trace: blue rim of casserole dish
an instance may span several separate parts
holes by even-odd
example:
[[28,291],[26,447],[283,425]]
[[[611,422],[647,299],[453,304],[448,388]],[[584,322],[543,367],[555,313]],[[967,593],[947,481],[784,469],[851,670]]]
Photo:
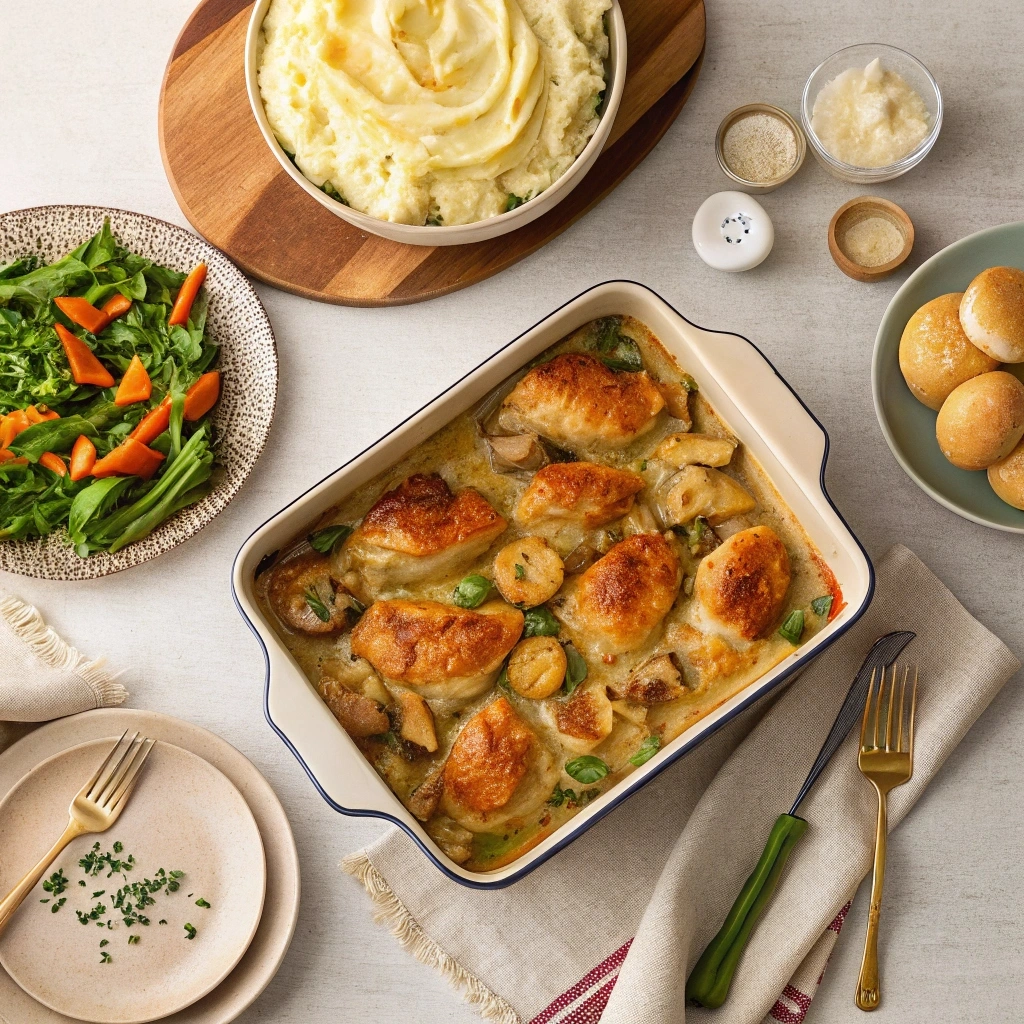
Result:
[[501,347],[387,432],[280,509],[249,534],[232,563],[231,593],[236,608],[256,638],[264,655],[266,670],[263,700],[264,715],[269,725],[296,758],[321,796],[332,809],[347,816],[379,818],[398,826],[445,876],[463,886],[481,890],[502,889],[523,878],[578,838],[635,792],[647,784],[691,750],[809,663],[849,630],[862,616],[872,602],[875,586],[875,571],[867,551],[829,495],[825,483],[825,473],[830,447],[830,437],[823,425],[764,353],[748,339],[733,332],[718,332],[738,338],[755,350],[796,399],[824,436],[824,448],[819,475],[821,493],[863,555],[868,573],[868,587],[863,601],[845,624],[811,652],[797,659],[767,686],[754,685],[747,696],[709,728],[675,751],[648,774],[640,776],[631,786],[627,775],[625,788],[611,802],[566,835],[548,850],[509,875],[491,882],[465,878],[451,870],[435,854],[403,821],[384,811],[343,807],[329,796],[289,738],[274,721],[269,710],[270,664],[269,652],[259,631],[241,606],[234,584],[234,570],[242,550],[253,536],[311,491],[384,440],[425,409],[436,402],[503,351],[568,305],[592,291],[610,284],[627,284],[642,288],[663,303],[690,326],[704,330],[681,314],[652,288],[628,279],[611,279],[589,287],[565,302]]

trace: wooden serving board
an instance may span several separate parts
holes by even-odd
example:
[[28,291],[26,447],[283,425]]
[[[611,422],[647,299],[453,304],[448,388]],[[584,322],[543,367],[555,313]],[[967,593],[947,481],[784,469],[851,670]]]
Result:
[[703,0],[620,0],[627,29],[627,80],[610,138],[598,160],[572,192],[544,216],[514,232],[480,243],[445,247],[408,246],[365,233],[338,218],[302,191],[280,166],[262,138],[248,103],[243,72],[244,41],[252,5],[248,0],[203,0],[183,27],[167,67],[160,96],[159,135],[165,170],[180,207],[196,230],[256,279],[306,297],[341,304],[372,306],[409,303],[445,294],[480,281],[530,254],[593,207],[643,160],[675,119],[693,89],[703,57],[705,17]]

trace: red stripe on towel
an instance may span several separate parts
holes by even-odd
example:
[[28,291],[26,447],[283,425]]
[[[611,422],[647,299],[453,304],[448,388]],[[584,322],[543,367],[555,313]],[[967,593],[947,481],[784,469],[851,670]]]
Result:
[[[529,1024],[545,1024],[559,1013],[567,1009],[602,978],[621,966],[633,940],[630,939],[588,973],[577,983],[553,1001],[532,1020]],[[601,1008],[606,1004],[615,980],[605,986],[608,990]]]
[[768,1016],[782,1024],[802,1024],[812,1001],[812,997],[800,991],[791,985],[787,985],[783,991],[782,995],[770,1012]]

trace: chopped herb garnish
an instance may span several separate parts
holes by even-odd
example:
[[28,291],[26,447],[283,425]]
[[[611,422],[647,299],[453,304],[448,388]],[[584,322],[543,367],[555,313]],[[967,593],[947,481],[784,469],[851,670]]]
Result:
[[691,375],[684,373],[680,382],[681,385],[687,392],[694,393],[699,391],[699,387],[695,379]]
[[115,841],[113,844],[113,849],[114,853],[118,854],[122,853],[124,848],[122,843],[119,841]]
[[128,936],[128,945],[138,944],[140,940],[140,936],[136,934],[132,934]]
[[827,617],[831,610],[833,602],[833,595],[824,595],[811,601],[811,607],[815,614],[822,617]]
[[100,890],[91,894],[93,899],[100,897],[105,894],[105,890]]
[[202,908],[208,909],[211,908],[211,904],[203,898],[201,897],[195,901],[196,905]]
[[607,776],[610,770],[606,762],[600,758],[593,755],[583,755],[567,762],[565,766],[565,772],[578,782],[585,784],[594,783]]
[[595,348],[600,358],[610,369],[628,372],[638,372],[643,370],[643,362],[639,347],[633,339],[621,333],[621,317],[607,317],[597,322],[597,337],[595,343]]
[[41,886],[43,890],[51,893],[56,896],[65,891],[69,883],[62,869],[54,873],[47,879],[42,882]]
[[505,208],[505,212],[510,212],[527,202],[529,197],[522,197],[512,193],[509,193],[507,197]]
[[511,696],[512,690],[508,678],[507,661],[503,664],[496,681],[496,686]]
[[105,938],[105,939],[101,940],[99,944],[100,948],[102,948],[108,945],[109,944],[109,940]]
[[646,459],[641,461],[639,469],[641,473],[642,472],[646,471],[648,465],[648,461]]
[[40,899],[39,902],[43,904],[46,904],[50,902],[50,898],[43,898],[45,899]]
[[306,588],[304,595],[306,604],[310,608],[320,621],[327,623],[331,618],[331,612],[320,598],[315,588],[312,586]]
[[158,922],[159,925],[166,925],[167,923],[166,919],[160,919]]
[[571,788],[562,788],[557,784],[547,803],[553,806],[559,807],[565,804],[567,808],[581,808],[600,795],[600,790],[595,788],[582,791],[578,794]]
[[518,581],[526,577],[526,571],[524,566],[516,562],[514,566],[515,577]]
[[190,923],[185,923],[184,928],[187,934],[186,936],[188,940],[194,939],[197,933],[197,929]]
[[79,880],[78,884],[79,884],[80,887],[86,887],[87,883],[83,880]]
[[791,612],[787,617],[778,631],[781,636],[794,645],[798,645],[800,641],[804,627],[804,612],[798,609]]
[[566,643],[563,648],[565,653],[567,666],[565,675],[564,684],[566,695],[571,695],[578,686],[588,677],[588,667],[586,661],[571,643]]
[[313,549],[323,554],[331,554],[353,531],[353,527],[345,524],[338,524],[321,529],[310,534],[307,539]]
[[543,606],[539,606],[525,611],[523,637],[544,636],[557,636],[560,631],[559,623],[549,609]]
[[79,921],[83,925],[87,925],[92,921],[96,921],[107,912],[107,907],[101,903],[97,903],[90,912],[75,911]]
[[472,574],[463,578],[454,590],[453,603],[459,607],[470,609],[478,607],[488,596],[492,587],[491,580],[479,574]]
[[654,756],[660,748],[661,744],[661,740],[658,735],[652,734],[647,736],[635,753],[629,759],[630,763],[638,767],[644,764]]
[[108,952],[105,951],[101,953],[101,964],[112,963],[112,958]]
[[66,903],[66,897],[61,897],[50,909],[52,913],[57,913],[62,906]]

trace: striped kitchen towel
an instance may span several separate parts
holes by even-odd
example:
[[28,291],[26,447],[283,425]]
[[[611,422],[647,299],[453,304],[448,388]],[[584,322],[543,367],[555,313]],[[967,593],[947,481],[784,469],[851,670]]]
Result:
[[[447,880],[398,829],[346,860],[343,866],[366,886],[377,916],[417,958],[439,969],[486,1018],[511,1024],[671,1024],[723,1020],[722,1012],[685,1007],[684,988],[688,971],[718,928],[759,855],[777,815],[789,808],[834,719],[853,677],[876,637],[897,628],[918,633],[904,657],[921,665],[914,779],[893,792],[889,804],[890,829],[902,820],[950,753],[1020,664],[1006,647],[971,616],[911,551],[897,546],[879,563],[875,601],[859,623],[815,661],[778,699],[749,708],[536,871],[503,891],[474,891]],[[876,795],[856,769],[857,736],[849,737],[800,809],[810,826],[791,857],[777,890],[740,960],[726,1008],[729,1024],[799,1024],[805,1017],[855,891],[872,864]]]

